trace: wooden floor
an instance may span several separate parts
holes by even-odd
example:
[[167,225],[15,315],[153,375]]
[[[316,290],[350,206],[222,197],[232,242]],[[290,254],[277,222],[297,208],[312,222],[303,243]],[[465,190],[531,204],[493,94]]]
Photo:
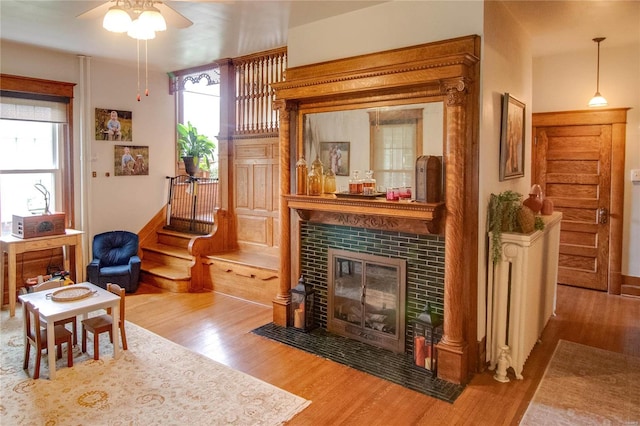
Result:
[[558,340],[563,339],[640,357],[640,298],[612,296],[605,293],[562,286],[558,290],[557,314],[547,325],[540,343],[534,349],[524,367],[524,380],[513,379],[508,383],[500,383],[494,380],[490,371],[477,374],[453,405],[412,391],[353,369],[252,334],[251,330],[272,320],[271,308],[216,293],[179,294],[165,292],[143,283],[136,294],[126,295],[126,314],[128,320],[217,361],[312,401],[310,406],[287,424],[296,425],[509,425],[518,423],[535,391]]

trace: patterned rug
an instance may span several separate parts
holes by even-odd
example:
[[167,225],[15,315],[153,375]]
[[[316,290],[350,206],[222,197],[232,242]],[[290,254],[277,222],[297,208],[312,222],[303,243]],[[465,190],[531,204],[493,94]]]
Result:
[[525,425],[640,425],[640,358],[625,355],[567,341],[560,340],[539,386],[520,424]]
[[9,318],[8,310],[2,310],[0,320],[0,424],[5,425],[223,425],[281,425],[308,406],[311,402],[205,357],[130,323],[125,323],[129,350],[121,352],[119,360],[113,360],[108,334],[102,333],[100,343],[101,360],[93,361],[91,336],[87,342],[91,355],[80,352],[79,346],[74,348],[74,367],[66,367],[66,344],[62,359],[58,359],[56,380],[49,381],[46,357],[44,353],[39,380],[32,380],[36,352],[31,350],[28,374],[22,369],[24,354],[22,310],[17,309],[15,318]]

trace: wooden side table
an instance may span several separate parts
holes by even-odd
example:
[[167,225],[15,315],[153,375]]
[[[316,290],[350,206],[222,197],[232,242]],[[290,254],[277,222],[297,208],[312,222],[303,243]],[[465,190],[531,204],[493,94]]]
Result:
[[6,252],[8,256],[8,288],[10,316],[15,316],[16,298],[16,279],[17,263],[16,259],[18,254],[61,247],[64,251],[64,256],[65,260],[64,264],[65,270],[70,270],[69,257],[66,247],[74,246],[78,248],[75,251],[75,281],[80,282],[85,280],[85,267],[83,257],[82,240],[83,232],[78,230],[70,229],[66,229],[65,234],[23,239],[8,235],[0,237],[0,254],[2,255],[0,261],[0,308],[4,303],[3,299],[4,287],[4,253]]

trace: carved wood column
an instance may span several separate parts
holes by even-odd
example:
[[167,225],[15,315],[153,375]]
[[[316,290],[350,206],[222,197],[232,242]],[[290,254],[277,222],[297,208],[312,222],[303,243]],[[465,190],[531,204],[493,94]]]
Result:
[[291,224],[290,211],[284,195],[291,193],[290,140],[291,129],[290,124],[292,103],[280,100],[274,102],[274,109],[279,110],[279,152],[280,190],[279,205],[280,239],[279,291],[273,302],[273,321],[275,325],[287,326],[288,312],[290,301],[291,275],[291,240],[290,236]]
[[442,90],[446,95],[446,135],[445,158],[446,172],[445,185],[446,207],[444,300],[444,327],[442,340],[438,345],[438,377],[457,383],[467,382],[468,345],[465,339],[464,331],[465,317],[464,308],[466,304],[464,300],[464,217],[465,195],[464,180],[466,163],[465,159],[467,87],[463,78],[445,81],[442,85]]

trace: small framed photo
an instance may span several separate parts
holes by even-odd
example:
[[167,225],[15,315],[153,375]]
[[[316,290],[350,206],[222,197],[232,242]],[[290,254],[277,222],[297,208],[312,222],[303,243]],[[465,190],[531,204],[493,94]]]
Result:
[[121,141],[132,141],[132,112],[120,110],[96,108],[95,111],[95,139],[98,140]]
[[350,172],[349,168],[350,142],[320,142],[320,159],[323,164],[324,170],[332,169],[336,176],[349,176]]
[[114,176],[132,176],[149,175],[149,146],[114,145]]
[[500,177],[500,181],[522,177],[524,176],[524,166],[525,108],[525,104],[516,99],[508,93],[503,94],[502,109],[501,131],[500,154],[500,165],[499,169]]

